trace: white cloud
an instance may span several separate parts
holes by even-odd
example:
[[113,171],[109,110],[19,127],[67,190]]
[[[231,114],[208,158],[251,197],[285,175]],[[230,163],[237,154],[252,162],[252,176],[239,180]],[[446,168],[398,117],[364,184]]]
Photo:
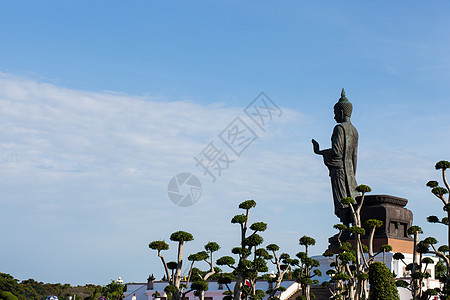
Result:
[[[270,225],[264,237],[267,243],[277,243],[286,251],[294,254],[299,251],[298,238],[303,235],[315,236],[318,245],[312,251],[320,254],[327,246],[327,238],[334,234],[332,226],[337,220],[333,213],[328,173],[320,158],[312,153],[310,140],[314,137],[322,141],[322,147],[327,147],[331,128],[324,128],[329,122],[319,122],[297,112],[284,108],[282,117],[272,122],[265,132],[254,128],[259,137],[240,157],[233,156],[234,162],[214,183],[197,168],[193,159],[211,140],[233,155],[217,136],[237,115],[250,123],[240,107],[227,107],[219,104],[201,105],[185,101],[171,101],[109,92],[97,93],[67,89],[42,82],[0,74],[0,118],[3,124],[0,128],[0,204],[0,226],[10,229],[3,235],[4,243],[14,245],[14,251],[2,248],[0,255],[13,258],[2,269],[21,279],[33,277],[43,281],[81,283],[107,281],[120,275],[130,281],[144,281],[150,272],[162,277],[159,259],[146,247],[151,240],[166,239],[176,230],[185,230],[194,233],[195,242],[187,244],[187,252],[200,250],[203,244],[213,239],[222,245],[219,255],[227,254],[237,241],[238,229],[229,222],[233,215],[240,213],[237,205],[242,201],[252,197],[258,204],[252,215],[252,221],[262,220]],[[419,128],[412,132],[406,130],[391,133],[402,136],[385,142],[385,137],[376,131],[387,132],[398,125],[399,118],[383,116],[379,127],[375,128],[369,124],[380,119],[371,112],[360,111],[360,132],[358,182],[370,185],[377,194],[392,194],[410,199],[408,207],[415,212],[415,223],[424,226],[426,215],[439,213],[440,207],[422,184],[435,175],[433,168],[435,160],[445,159],[445,142],[438,148],[421,144],[411,144],[414,139],[427,137],[432,145],[448,134],[443,128],[444,119],[435,120],[426,114],[420,118],[425,121],[420,128],[415,125],[416,120],[405,115],[400,120],[405,128]],[[172,205],[167,196],[167,185],[171,177],[181,172],[192,172],[201,179],[203,187],[202,198],[194,207],[182,208]],[[431,205],[422,206],[425,198]]]
[[[193,158],[212,140],[219,141],[217,135],[237,116],[244,116],[242,109],[217,105],[200,105],[184,101],[163,102],[151,97],[141,97],[110,93],[97,93],[72,90],[41,82],[0,74],[0,117],[5,125],[0,130],[0,161],[2,169],[2,203],[6,208],[2,223],[15,222],[17,226],[5,237],[8,241],[19,234],[25,239],[18,241],[18,255],[31,256],[26,246],[31,240],[40,245],[56,244],[55,249],[59,260],[69,260],[89,244],[93,256],[97,256],[98,272],[80,280],[97,281],[104,276],[102,269],[107,259],[121,252],[132,256],[141,251],[150,240],[168,237],[171,231],[182,229],[193,230],[206,241],[201,231],[205,222],[212,222],[220,218],[226,220],[236,212],[237,203],[248,197],[262,196],[261,181],[273,181],[274,191],[266,194],[275,197],[279,194],[293,189],[293,177],[288,180],[277,175],[288,173],[287,167],[289,163],[276,156],[273,150],[261,152],[264,148],[270,148],[267,142],[279,137],[258,131],[260,139],[247,150],[248,156],[238,158],[215,184],[208,183],[209,177],[201,177],[201,170],[196,168]],[[200,203],[192,208],[180,209],[169,202],[166,192],[168,180],[177,172],[196,172],[204,183],[204,195]],[[282,122],[270,128],[282,136],[285,126],[299,118],[299,114],[285,110]],[[56,266],[48,266],[48,281],[65,279]],[[32,257],[42,255],[47,258],[45,247],[38,247]],[[29,260],[26,269],[42,268]],[[131,262],[134,266],[145,257],[140,256]],[[228,200],[236,204],[221,208]],[[28,274],[23,270],[14,274]],[[131,250],[128,243],[136,245]],[[26,228],[34,228],[30,233]]]

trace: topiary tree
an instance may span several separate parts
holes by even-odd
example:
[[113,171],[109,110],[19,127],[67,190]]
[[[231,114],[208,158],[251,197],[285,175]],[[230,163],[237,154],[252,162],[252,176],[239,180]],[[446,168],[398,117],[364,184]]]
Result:
[[299,263],[298,259],[291,259],[287,253],[283,253],[278,257],[276,251],[279,251],[279,246],[275,244],[270,244],[266,246],[266,249],[272,253],[270,260],[275,266],[277,271],[274,278],[271,278],[270,281],[276,283],[275,286],[267,291],[266,292],[269,296],[270,299],[274,299],[276,293],[282,290],[281,283],[286,273],[291,270],[291,268]]
[[[258,233],[266,231],[267,224],[263,222],[256,222],[249,226],[249,216],[250,210],[256,206],[255,200],[248,200],[239,204],[239,208],[245,210],[244,214],[237,215],[232,218],[231,223],[235,224],[239,224],[241,234],[240,245],[233,248],[231,252],[239,257],[236,265],[236,259],[230,256],[225,256],[218,259],[216,265],[224,265],[230,267],[237,276],[236,282],[233,293],[234,300],[240,300],[243,294],[248,295],[255,299],[265,294],[264,291],[260,292],[256,290],[255,285],[258,273],[268,271],[266,260],[271,259],[271,257],[266,250],[262,248],[257,248],[263,243],[263,239]],[[250,283],[250,287],[244,284],[247,279]],[[248,231],[253,231],[249,235]]]
[[[357,203],[354,199],[349,197],[341,199],[341,203],[348,206],[352,214],[353,219],[352,226],[350,228],[343,224],[335,224],[334,228],[340,230],[336,237],[340,246],[336,253],[326,252],[322,255],[332,258],[333,262],[329,265],[334,268],[326,272],[331,277],[331,282],[337,284],[334,290],[329,289],[333,295],[334,299],[367,299],[369,295],[368,285],[369,271],[369,267],[374,261],[376,256],[383,253],[383,261],[386,252],[392,251],[392,247],[388,245],[382,245],[375,254],[373,246],[373,242],[376,229],[384,224],[381,220],[369,219],[363,225],[361,221],[361,211],[365,198],[365,194],[371,191],[370,187],[366,185],[359,185],[356,189],[361,195],[361,200]],[[353,245],[347,242],[342,242],[341,237],[346,230],[354,236],[354,241]],[[368,246],[364,245],[361,240],[361,236],[367,235],[368,239]]]
[[[354,235],[354,245],[351,251],[352,252],[352,260],[347,258],[351,256],[348,250],[343,252],[344,261],[347,266],[344,270],[349,277],[347,284],[347,293],[349,293],[351,298],[362,299],[367,299],[368,295],[368,286],[367,286],[369,266],[373,261],[375,256],[373,253],[373,238],[376,228],[382,225],[379,220],[368,220],[364,225],[369,231],[369,245],[370,251],[362,244],[361,237],[366,234],[366,232],[361,221],[361,212],[365,199],[365,194],[372,191],[369,186],[362,184],[355,188],[357,192],[361,193],[361,199],[359,203],[349,197],[341,199],[341,203],[350,207],[353,219],[353,227],[345,229]],[[367,260],[363,253],[369,251],[369,257]],[[350,269],[350,264],[354,266],[354,270]]]
[[310,300],[312,296],[314,298],[316,297],[311,293],[310,289],[312,284],[318,284],[318,280],[311,279],[314,277],[323,275],[319,269],[312,269],[320,266],[319,261],[314,259],[310,258],[308,254],[308,248],[316,243],[315,239],[307,236],[304,236],[299,239],[299,244],[305,247],[305,252],[300,252],[296,255],[299,259],[298,267],[293,272],[295,280],[301,285],[302,291],[302,297],[306,300]]
[[[209,270],[203,275],[197,271],[195,281],[191,286],[191,290],[196,290],[195,294],[199,297],[200,300],[204,300],[204,291],[208,290],[208,285],[207,281],[210,277],[216,273],[216,269],[214,267],[213,253],[219,250],[220,248],[219,244],[215,242],[208,242],[204,247],[205,251],[201,251],[197,253],[189,255],[188,260],[191,261],[191,265],[186,286],[189,283],[193,272],[193,268],[194,262],[201,261],[206,262],[209,266]],[[189,291],[183,293],[183,299],[184,297]]]
[[369,300],[398,300],[400,299],[393,275],[383,262],[373,262],[369,267],[369,279],[370,287]]
[[434,215],[427,218],[427,221],[431,223],[438,223],[447,226],[447,244],[442,245],[446,248],[441,248],[442,246],[437,249],[432,243],[428,244],[432,247],[432,251],[430,251],[440,258],[445,264],[446,270],[444,275],[439,279],[443,282],[444,286],[439,296],[446,297],[450,297],[450,262],[448,257],[445,253],[450,245],[450,225],[449,221],[450,217],[450,196],[449,192],[450,188],[446,175],[446,170],[450,168],[450,162],[443,160],[436,163],[435,168],[437,170],[441,170],[442,181],[443,181],[445,187],[441,187],[437,181],[428,181],[427,186],[431,189],[431,193],[435,196],[441,201],[443,205],[443,209],[446,213],[446,216],[441,219]]
[[[161,253],[161,251],[170,249],[168,245],[165,241],[157,240],[159,241],[154,241],[149,244],[149,248],[157,251],[159,257],[160,257],[164,267],[167,279],[171,287],[166,287],[167,291],[166,293],[173,295],[171,296],[177,300],[180,299],[183,291],[186,286],[181,286],[181,274],[183,262],[183,247],[185,242],[191,241],[194,239],[192,234],[184,231],[178,231],[171,234],[170,240],[178,243],[178,253],[176,262],[172,262],[166,263],[164,256]],[[172,274],[173,275],[169,274],[169,269],[172,269]]]
[[413,263],[408,264],[404,261],[405,257],[402,253],[396,253],[392,256],[394,260],[399,260],[406,266],[406,270],[411,272],[411,279],[409,283],[405,281],[397,281],[397,286],[403,287],[409,289],[411,292],[413,299],[422,299],[423,293],[422,288],[423,284],[423,280],[432,276],[427,272],[427,268],[429,264],[434,264],[434,261],[429,257],[423,257],[423,254],[430,252],[429,247],[437,242],[434,238],[430,237],[427,238],[422,241],[418,242],[418,235],[423,233],[422,229],[418,226],[412,226],[407,230],[408,234],[414,236],[413,253]]

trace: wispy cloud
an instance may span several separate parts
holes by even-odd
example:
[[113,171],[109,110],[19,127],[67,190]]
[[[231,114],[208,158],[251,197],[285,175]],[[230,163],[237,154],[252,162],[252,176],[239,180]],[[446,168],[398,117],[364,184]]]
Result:
[[[273,150],[264,151],[268,140],[282,137],[285,125],[300,120],[300,114],[285,109],[282,123],[272,125],[277,135],[258,133],[261,138],[248,151],[251,156],[239,158],[219,184],[210,184],[208,177],[200,177],[206,185],[202,202],[194,208],[181,210],[168,201],[166,192],[168,180],[179,172],[187,171],[201,173],[195,166],[193,158],[237,116],[242,115],[242,108],[208,105],[204,106],[184,101],[165,102],[151,97],[139,97],[108,92],[99,93],[71,90],[43,82],[0,74],[0,116],[4,125],[0,129],[0,161],[2,169],[2,188],[3,222],[15,222],[18,226],[8,234],[7,240],[20,234],[25,239],[18,241],[19,252],[25,256],[29,255],[26,247],[28,227],[40,232],[40,244],[57,244],[58,255],[65,258],[85,249],[81,244],[90,243],[97,252],[102,244],[101,251],[106,257],[118,252],[132,253],[124,239],[134,244],[142,238],[147,242],[151,239],[163,238],[173,230],[195,228],[200,232],[204,221],[196,225],[192,219],[201,218],[212,221],[216,216],[211,211],[221,209],[220,205],[234,197],[233,201],[237,203],[249,197],[257,197],[263,193],[261,182],[273,181],[274,191],[266,193],[274,198],[282,191],[294,191],[294,178],[287,180],[289,162],[277,157]],[[85,280],[95,281],[105,275],[100,271]],[[75,244],[75,250],[64,249],[64,243]],[[229,207],[232,212],[236,209],[234,205]],[[135,246],[145,248],[145,243]],[[232,191],[241,191],[237,196]]]
[[[332,225],[338,221],[333,215],[329,178],[321,159],[312,153],[310,139],[329,140],[328,136],[321,136],[324,129],[306,115],[284,108],[282,117],[271,123],[265,132],[254,127],[259,137],[240,157],[233,156],[234,163],[214,183],[197,168],[193,158],[237,116],[246,118],[242,109],[253,99],[246,99],[240,107],[228,107],[222,104],[202,105],[187,101],[167,100],[149,96],[135,96],[111,92],[97,93],[68,89],[40,81],[0,74],[0,166],[2,170],[0,174],[0,225],[8,230],[1,233],[5,242],[14,245],[14,250],[1,249],[2,256],[16,258],[6,263],[3,270],[23,279],[30,277],[39,270],[39,280],[83,283],[105,281],[120,276],[132,281],[143,281],[149,273],[162,274],[157,256],[146,247],[151,240],[167,239],[172,231],[183,230],[192,232],[196,239],[187,246],[187,252],[200,250],[210,240],[217,240],[222,246],[219,255],[226,254],[237,241],[238,229],[229,222],[232,216],[239,213],[238,203],[249,198],[255,199],[258,203],[251,220],[269,222],[269,229],[264,235],[266,242],[277,243],[287,252],[298,253],[298,237],[304,234],[314,236],[318,241],[316,250],[319,254],[327,245],[327,238],[333,234]],[[361,129],[358,181],[372,186],[374,193],[386,193],[409,198],[418,224],[422,223],[427,215],[440,209],[439,204],[422,207],[422,199],[432,197],[421,183],[434,175],[432,165],[443,152],[420,144],[408,145],[417,137],[429,137],[431,145],[443,136],[441,129],[444,121],[422,115],[423,125],[413,133],[403,130],[395,146],[385,142],[375,131],[399,126],[397,117],[392,124],[385,116],[379,129],[369,128],[369,124],[378,118],[371,113],[362,111],[358,118],[366,123]],[[172,205],[167,196],[167,185],[171,177],[181,172],[192,172],[202,180],[203,193],[200,201],[192,207],[182,208]],[[402,128],[415,128],[416,118],[401,117]],[[83,278],[69,274],[60,265],[72,270],[74,274],[85,274]],[[15,262],[20,258],[22,262],[19,268]]]

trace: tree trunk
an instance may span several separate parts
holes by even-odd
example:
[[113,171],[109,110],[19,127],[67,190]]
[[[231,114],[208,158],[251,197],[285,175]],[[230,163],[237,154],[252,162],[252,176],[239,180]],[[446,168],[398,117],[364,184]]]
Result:
[[177,270],[176,268],[175,279],[174,281],[176,286],[178,289],[181,281],[181,275],[183,259],[183,241],[179,242],[178,251]]
[[[411,276],[415,271],[416,273],[417,256],[417,252],[418,236],[418,232],[415,232],[414,235],[414,239],[413,258],[413,265],[411,273]],[[417,300],[417,288],[418,290],[417,284],[417,280],[413,279],[411,279],[412,293],[413,300]]]
[[238,275],[234,289],[233,296],[233,300],[240,300],[241,298],[241,291],[242,281],[243,279],[241,274],[238,274]]
[[354,288],[353,284],[350,284],[349,286],[348,295],[349,293],[348,298],[350,300],[354,300],[354,296],[355,292],[354,293]]

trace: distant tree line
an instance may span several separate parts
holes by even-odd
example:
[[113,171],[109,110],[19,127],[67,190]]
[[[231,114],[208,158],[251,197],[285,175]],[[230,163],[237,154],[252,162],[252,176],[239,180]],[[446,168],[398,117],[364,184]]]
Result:
[[20,282],[11,275],[4,273],[0,273],[0,300],[6,299],[9,300],[42,300],[50,295],[54,295],[61,299],[66,299],[70,296],[76,296],[72,300],[92,300],[97,299],[102,296],[111,299],[121,299],[124,291],[126,291],[126,285],[120,284],[113,281],[105,286],[89,284],[82,286],[71,286],[70,284],[48,283],[39,282],[33,279],[24,280]]

